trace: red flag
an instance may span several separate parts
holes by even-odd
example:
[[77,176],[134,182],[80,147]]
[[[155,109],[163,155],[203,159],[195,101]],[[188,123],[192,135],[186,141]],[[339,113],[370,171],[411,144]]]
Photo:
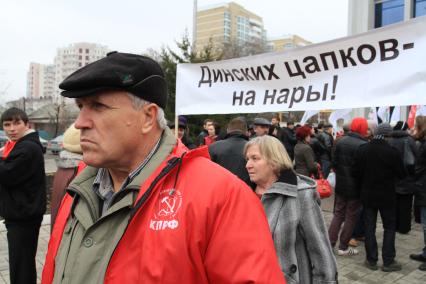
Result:
[[417,109],[417,105],[411,105],[410,110],[407,121],[407,123],[410,129],[414,127],[416,113]]

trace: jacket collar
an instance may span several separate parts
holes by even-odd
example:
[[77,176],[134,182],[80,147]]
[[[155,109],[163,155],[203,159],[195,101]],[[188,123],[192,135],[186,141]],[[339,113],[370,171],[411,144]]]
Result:
[[245,140],[248,140],[248,137],[242,133],[238,131],[234,132],[231,132],[226,134],[225,139],[232,138],[241,138]]
[[281,171],[280,175],[277,181],[274,183],[272,185],[265,193],[266,194],[278,194],[290,196],[295,197],[297,196],[298,187],[297,184],[297,177],[293,170],[288,169],[286,170]]
[[391,137],[399,138],[401,137],[405,137],[409,136],[409,133],[407,131],[403,130],[395,130],[391,133]]
[[351,137],[357,138],[362,140],[367,141],[367,139],[359,134],[360,133],[354,132],[349,132],[347,135]]
[[301,175],[296,175],[293,170],[286,170],[283,176],[283,172],[282,172],[279,179],[264,193],[264,195],[273,194],[278,194],[293,197],[297,197],[298,191],[305,190],[316,190],[316,184],[315,180],[305,176]]

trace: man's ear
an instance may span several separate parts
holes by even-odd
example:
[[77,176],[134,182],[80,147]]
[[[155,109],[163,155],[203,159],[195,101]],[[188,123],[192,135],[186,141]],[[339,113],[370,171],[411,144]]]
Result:
[[142,128],[141,130],[142,134],[146,134],[150,132],[153,128],[157,127],[157,119],[158,107],[156,104],[150,103],[151,104],[144,105],[141,110],[141,115],[143,116],[142,123]]

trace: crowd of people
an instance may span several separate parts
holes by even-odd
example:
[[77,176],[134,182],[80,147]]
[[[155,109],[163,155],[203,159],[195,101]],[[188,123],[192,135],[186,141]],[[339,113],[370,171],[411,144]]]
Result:
[[[376,236],[377,213],[380,213],[383,224],[382,270],[386,272],[401,270],[401,264],[396,260],[395,233],[408,234],[411,228],[413,202],[424,228],[425,246],[423,252],[413,252],[410,258],[421,262],[419,270],[426,270],[426,116],[417,116],[414,129],[410,130],[402,120],[392,127],[389,123],[374,124],[361,117],[355,118],[336,135],[330,123],[297,125],[288,120],[283,128],[278,115],[270,120],[259,116],[249,125],[244,117],[236,117],[228,122],[223,133],[217,133],[215,122],[209,118],[204,121],[201,132],[193,141],[189,135],[187,118],[183,117],[167,125],[164,112],[167,102],[167,90],[163,73],[158,63],[145,56],[113,52],[104,58],[73,73],[60,84],[63,96],[75,99],[80,112],[75,122],[64,134],[64,151],[60,153],[52,194],[52,230],[42,276],[42,283],[331,283],[338,283],[338,269],[335,254],[348,257],[358,254],[359,241],[364,241],[366,250],[365,266],[373,271],[378,269],[378,250]],[[42,148],[35,132],[29,128],[28,118],[22,110],[13,108],[2,113],[1,122],[11,141],[5,146],[0,163],[0,216],[4,217],[7,229],[11,283],[36,283],[35,257],[39,230],[46,204]],[[322,214],[316,180],[319,175],[326,177],[335,175],[335,199],[333,219],[328,229]]]
[[[271,120],[261,117],[255,118],[250,128],[241,116],[230,121],[226,136],[222,136],[220,141],[216,135],[214,143],[204,143],[204,139],[210,135],[206,128],[215,126],[215,122],[210,119],[204,121],[204,130],[199,134],[198,144],[192,147],[208,145],[211,159],[239,177],[249,185],[261,199],[270,224],[269,215],[276,217],[282,213],[269,211],[270,198],[262,197],[281,192],[273,185],[283,179],[287,187],[295,186],[300,187],[308,180],[317,178],[320,172],[326,179],[332,171],[335,182],[335,201],[332,221],[327,231],[318,230],[322,236],[327,235],[327,244],[341,256],[358,255],[359,241],[364,241],[366,252],[365,267],[374,270],[378,269],[378,252],[376,236],[377,215],[380,213],[384,231],[382,253],[382,270],[387,272],[401,270],[401,264],[396,260],[395,239],[396,233],[407,234],[411,231],[412,216],[426,228],[426,219],[423,214],[426,196],[424,182],[426,180],[425,155],[423,147],[426,132],[425,117],[418,115],[414,129],[409,129],[407,122],[399,121],[392,126],[386,122],[378,124],[360,117],[354,118],[351,122],[344,125],[342,131],[336,134],[331,123],[319,123],[315,128],[308,124],[296,125],[290,120],[281,128],[279,116],[274,116]],[[426,242],[423,253],[409,255],[411,259],[422,262],[418,269],[426,271]],[[284,168],[295,174],[293,182],[285,179],[282,175]],[[315,243],[316,248],[321,247],[315,242],[324,239],[317,236],[307,243]],[[265,160],[265,164],[259,167],[254,166],[258,160]],[[182,130],[188,131],[186,123],[180,126]],[[274,148],[277,140],[283,149]],[[310,218],[309,211],[305,211],[306,218]],[[321,220],[315,220],[315,224],[323,224]],[[251,151],[247,151],[250,145],[255,145]],[[283,152],[287,156],[279,161]],[[321,259],[329,259],[325,253]],[[268,172],[266,165],[273,167]],[[238,122],[239,128],[232,127]],[[315,215],[322,215],[319,210]],[[301,203],[303,198],[298,195]],[[265,148],[264,143],[270,147]],[[277,226],[276,219],[273,224]],[[275,243],[277,250],[279,245]]]
[[[374,270],[378,269],[378,251],[376,235],[377,216],[379,212],[383,225],[382,270],[387,272],[401,270],[401,264],[396,260],[395,239],[396,233],[407,234],[411,231],[412,216],[426,228],[425,208],[426,190],[424,186],[426,178],[425,163],[426,156],[424,145],[426,130],[425,117],[417,116],[414,129],[408,129],[407,122],[399,121],[393,126],[385,122],[378,125],[361,117],[355,118],[349,123],[343,126],[343,133],[333,134],[333,125],[320,123],[315,128],[308,124],[294,126],[294,122],[289,122],[286,127],[280,127],[278,117],[273,117],[271,121],[264,118],[255,118],[253,125],[254,134],[247,133],[247,145],[260,143],[265,136],[271,146],[277,140],[284,148],[280,152],[285,152],[291,162],[286,164],[287,168],[294,169],[300,178],[315,178],[320,173],[326,178],[332,171],[335,181],[335,198],[333,219],[328,229],[328,240],[332,248],[336,248],[336,253],[341,256],[351,256],[360,253],[356,248],[361,240],[365,243],[366,254],[365,267]],[[209,146],[213,161],[220,164],[246,181],[245,169],[249,173],[251,181],[256,183],[252,187],[259,196],[269,192],[276,193],[275,189],[268,189],[272,183],[268,182],[266,186],[259,186],[250,174],[253,169],[250,155],[245,152],[246,165],[226,164],[216,157],[221,156],[214,145]],[[426,242],[425,249],[418,254],[411,254],[409,258],[422,262],[418,269],[426,271]],[[275,182],[280,180],[279,171],[268,177]],[[268,160],[264,151],[257,149],[258,156]],[[265,197],[262,201],[266,210],[267,199]],[[273,157],[280,157],[279,153],[274,153]],[[298,181],[294,184],[299,185],[303,181]],[[240,134],[244,133],[245,129],[241,129]],[[222,156],[227,156],[225,151]]]

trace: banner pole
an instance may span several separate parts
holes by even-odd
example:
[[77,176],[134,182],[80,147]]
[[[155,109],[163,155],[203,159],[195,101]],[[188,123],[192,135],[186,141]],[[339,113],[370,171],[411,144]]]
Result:
[[179,129],[178,121],[178,117],[179,116],[175,115],[175,132],[174,130],[175,134],[175,137],[178,138],[178,127]]

